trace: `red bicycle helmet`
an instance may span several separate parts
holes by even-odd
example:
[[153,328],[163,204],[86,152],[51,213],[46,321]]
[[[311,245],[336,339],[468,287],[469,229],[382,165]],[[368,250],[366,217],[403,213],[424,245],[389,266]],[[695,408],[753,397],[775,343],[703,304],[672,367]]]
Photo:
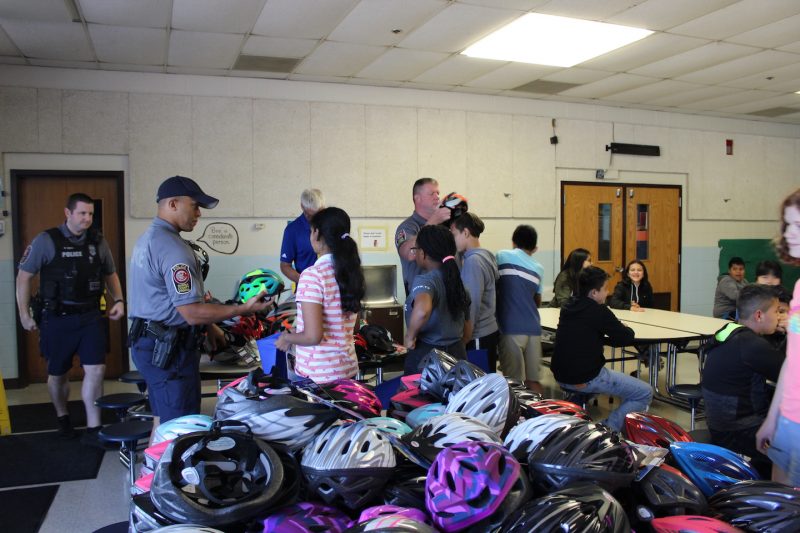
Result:
[[652,520],[650,524],[655,533],[743,533],[742,530],[736,528],[726,523],[716,519],[708,517],[695,515],[678,515],[680,516],[665,517]]
[[565,414],[575,416],[584,420],[591,421],[589,414],[580,406],[571,402],[563,400],[557,400],[548,399],[526,404],[528,409],[537,412],[541,415],[546,414]]
[[624,430],[626,437],[634,443],[665,448],[669,448],[671,442],[691,442],[695,440],[684,429],[674,422],[662,417],[648,413],[635,412],[626,414]]

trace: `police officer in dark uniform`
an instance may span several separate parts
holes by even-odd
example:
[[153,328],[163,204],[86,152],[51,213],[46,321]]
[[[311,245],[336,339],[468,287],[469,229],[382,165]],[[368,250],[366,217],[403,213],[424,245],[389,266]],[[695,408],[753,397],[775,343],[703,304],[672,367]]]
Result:
[[200,266],[191,245],[180,237],[180,232],[192,232],[201,215],[200,208],[211,209],[218,205],[218,200],[204,193],[196,182],[187,177],[174,176],[165,180],[159,187],[156,200],[158,204],[157,216],[134,247],[129,274],[131,293],[129,312],[132,319],[130,337],[133,360],[147,382],[151,407],[156,418],[154,425],[182,416],[200,412],[199,348],[207,336],[212,349],[224,343],[224,336],[215,323],[240,315],[245,315],[266,309],[272,302],[265,291],[243,304],[225,305],[206,302]]
[[[100,311],[100,299],[106,287],[109,293],[109,318],[119,320],[125,313],[122,289],[107,242],[97,230],[91,227],[94,213],[94,201],[86,194],[76,193],[69,196],[64,212],[66,219],[64,223],[39,234],[28,247],[20,261],[16,284],[17,300],[21,325],[28,331],[40,329],[40,349],[48,363],[48,389],[58,417],[60,435],[71,438],[75,433],[70,421],[67,408],[69,385],[67,377],[75,352],[79,355],[85,374],[82,386],[82,394],[87,416],[87,432],[82,438],[85,444],[100,446],[97,436],[100,426],[100,410],[93,403],[103,392],[106,338]],[[40,276],[40,292],[34,303],[42,318],[30,316],[31,280],[38,272]]]

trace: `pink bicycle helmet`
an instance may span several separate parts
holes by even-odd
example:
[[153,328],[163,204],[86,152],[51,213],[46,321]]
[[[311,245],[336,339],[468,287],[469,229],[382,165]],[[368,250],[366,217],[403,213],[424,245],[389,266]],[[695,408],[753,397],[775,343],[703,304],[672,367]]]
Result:
[[627,438],[634,443],[668,448],[671,442],[690,442],[694,440],[684,429],[674,422],[662,417],[648,413],[633,412],[626,414],[624,431]]
[[322,390],[333,399],[334,403],[357,413],[361,414],[366,418],[376,417],[380,416],[382,407],[380,401],[375,393],[367,386],[355,380],[344,378],[322,386]]
[[365,533],[369,532],[382,533],[438,533],[438,531],[424,522],[401,515],[387,515],[374,518],[350,529],[345,533]]
[[264,532],[275,533],[311,533],[315,532],[340,533],[348,529],[350,522],[349,517],[339,510],[333,507],[319,503],[301,502],[280,509],[273,513],[267,518],[263,520]]
[[[477,530],[492,530],[529,498],[530,488],[518,462],[502,445],[483,442],[466,442],[448,447],[440,452],[428,473],[426,484],[426,506],[436,526],[446,532],[457,531],[473,526]],[[502,505],[509,498],[512,505]]]
[[717,519],[703,516],[693,515],[681,515],[668,517],[656,518],[649,523],[655,533],[743,533],[743,531]]

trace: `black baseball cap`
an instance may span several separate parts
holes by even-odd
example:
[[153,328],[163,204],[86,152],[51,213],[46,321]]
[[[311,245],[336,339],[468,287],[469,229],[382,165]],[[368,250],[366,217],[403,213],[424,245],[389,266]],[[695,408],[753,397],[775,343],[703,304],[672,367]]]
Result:
[[204,193],[198,184],[190,178],[182,176],[173,176],[163,181],[158,189],[156,200],[157,204],[161,199],[183,196],[188,196],[197,202],[200,207],[207,209],[213,209],[219,203],[218,199]]

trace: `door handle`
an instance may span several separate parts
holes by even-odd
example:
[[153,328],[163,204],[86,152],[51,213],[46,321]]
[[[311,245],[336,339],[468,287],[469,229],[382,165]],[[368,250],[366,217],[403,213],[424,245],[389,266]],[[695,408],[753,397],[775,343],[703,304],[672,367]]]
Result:
[[618,272],[619,273],[623,273],[625,269],[623,267],[617,266],[619,267],[614,267],[614,271]]

